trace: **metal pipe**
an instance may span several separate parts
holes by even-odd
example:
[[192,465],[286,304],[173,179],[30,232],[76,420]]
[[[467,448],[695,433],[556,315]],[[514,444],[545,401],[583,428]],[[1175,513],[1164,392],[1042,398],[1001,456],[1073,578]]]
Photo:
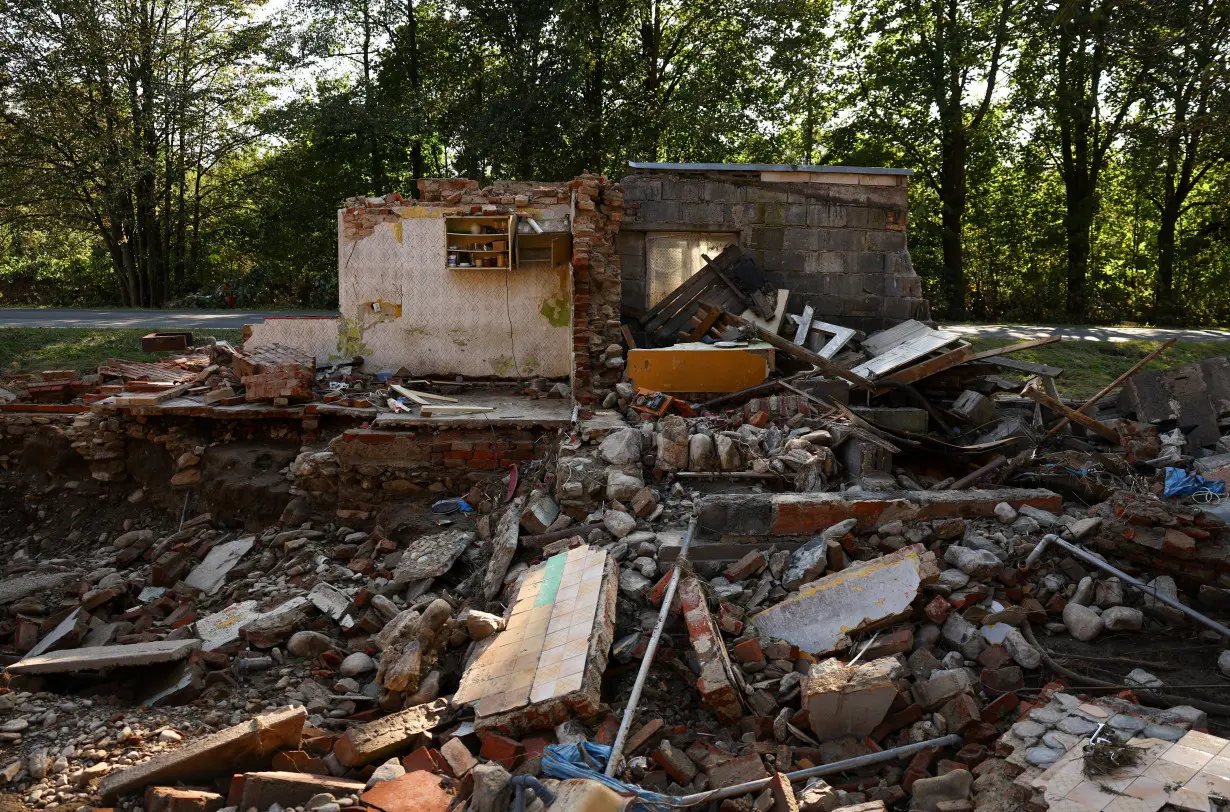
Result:
[[[948,746],[963,746],[962,736],[951,734],[944,737],[907,745],[793,772],[784,775],[791,783],[814,777],[819,777],[843,771],[857,769],[912,755],[924,749],[937,749]],[[706,802],[734,797],[756,791],[768,785],[772,779],[765,778],[723,788],[675,798],[673,806],[691,806]]]
[[697,518],[694,514],[690,520],[674,565],[658,618],[650,639],[628,702],[624,710],[622,720],[612,747],[605,773],[608,777],[613,777],[618,769],[622,754],[622,750],[635,714],[636,708],[668,617],[679,580],[681,565],[685,559],[697,524]]
[[1118,578],[1140,591],[1152,596],[1156,600],[1178,610],[1226,638],[1230,639],[1230,629],[1214,620],[1194,610],[1175,599],[1160,593],[1146,584],[1116,568],[1083,548],[1068,542],[1054,534],[1046,534],[1041,541],[1027,557],[1025,563],[1025,569],[1032,568],[1041,556],[1046,547],[1051,544],[1057,544],[1078,558]]

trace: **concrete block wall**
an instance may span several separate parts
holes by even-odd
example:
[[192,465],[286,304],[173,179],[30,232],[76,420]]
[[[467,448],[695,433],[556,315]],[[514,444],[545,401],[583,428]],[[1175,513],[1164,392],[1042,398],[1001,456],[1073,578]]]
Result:
[[647,307],[646,234],[656,231],[735,233],[741,246],[751,251],[774,285],[791,290],[788,312],[801,312],[805,299],[816,308],[816,317],[864,330],[878,329],[915,316],[922,301],[921,281],[913,270],[907,247],[907,175],[858,172],[790,172],[711,170],[686,171],[650,169],[637,171],[621,180],[625,198],[624,219],[616,243],[623,272],[622,303],[626,312],[639,312]]

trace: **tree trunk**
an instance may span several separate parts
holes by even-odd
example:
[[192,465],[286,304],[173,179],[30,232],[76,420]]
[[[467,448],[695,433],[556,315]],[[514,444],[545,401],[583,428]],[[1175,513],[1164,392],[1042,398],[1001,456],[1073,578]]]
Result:
[[[417,12],[414,0],[407,0],[407,37],[409,80],[417,113],[420,119],[416,121],[416,131],[421,132],[424,125],[419,97],[420,81],[417,34]],[[418,187],[418,181],[424,177],[424,153],[421,139],[417,137],[412,141],[411,148],[412,196],[419,199],[421,193]]]
[[948,318],[959,320],[965,318],[967,289],[963,260],[963,220],[967,199],[966,174],[966,140],[962,122],[956,121],[943,124],[946,131],[943,136],[939,194],[941,201],[941,239],[944,265],[943,280]]
[[1065,222],[1067,249],[1067,277],[1066,310],[1068,319],[1075,323],[1086,323],[1088,316],[1087,283],[1091,250],[1091,231],[1095,206],[1092,186],[1079,178],[1066,186],[1066,199]]
[[1174,268],[1176,245],[1176,233],[1179,216],[1179,204],[1173,195],[1168,194],[1161,212],[1156,242],[1158,261],[1154,297],[1155,316],[1160,323],[1173,323],[1177,315],[1177,308],[1174,293]]

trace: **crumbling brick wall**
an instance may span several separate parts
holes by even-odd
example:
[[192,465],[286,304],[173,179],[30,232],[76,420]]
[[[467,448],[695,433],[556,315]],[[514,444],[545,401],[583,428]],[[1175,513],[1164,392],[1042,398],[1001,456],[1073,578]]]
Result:
[[[498,181],[485,188],[469,178],[419,180],[420,200],[404,200],[399,194],[349,200],[341,214],[339,235],[345,256],[345,245],[372,235],[378,225],[411,222],[420,216],[437,217],[447,214],[523,215],[530,209],[545,209],[553,214],[566,211],[572,216],[571,289],[571,375],[575,394],[582,403],[595,403],[619,378],[622,360],[607,356],[608,347],[620,344],[620,264],[614,241],[622,220],[623,198],[619,185],[604,177],[586,174],[565,183]],[[359,330],[358,343],[368,342],[393,328],[401,313],[358,316],[347,304],[346,279],[340,278],[343,318],[355,321],[355,325],[342,324],[343,344],[352,328]]]
[[800,313],[805,299],[815,307],[816,318],[871,331],[921,314],[921,279],[914,273],[907,248],[907,172],[854,170],[825,172],[764,171],[749,166],[746,170],[638,170],[621,180],[627,200],[626,216],[617,241],[623,272],[623,305],[633,312],[642,311],[649,305],[646,235],[652,232],[693,232],[737,235],[737,244],[751,251],[773,285],[791,290],[788,312]]
[[577,193],[573,229],[574,304],[573,343],[576,396],[582,404],[593,405],[616,384],[622,375],[623,358],[608,357],[608,348],[621,346],[620,313],[621,285],[620,260],[615,244],[623,218],[624,197],[621,186],[604,177],[585,174],[568,184]]

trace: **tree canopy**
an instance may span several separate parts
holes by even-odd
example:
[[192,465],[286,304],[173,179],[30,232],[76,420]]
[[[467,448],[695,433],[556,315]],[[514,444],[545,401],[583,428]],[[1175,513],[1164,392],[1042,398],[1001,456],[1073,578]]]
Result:
[[629,160],[757,162],[891,166],[911,168],[911,255],[938,317],[963,319],[1224,324],[1230,320],[1230,62],[1230,4],[1223,0],[375,0],[0,0],[0,304],[216,304],[223,285],[246,306],[335,306],[336,209],[347,196],[415,192],[417,178],[463,175],[479,179],[566,179],[587,170],[621,177]]

